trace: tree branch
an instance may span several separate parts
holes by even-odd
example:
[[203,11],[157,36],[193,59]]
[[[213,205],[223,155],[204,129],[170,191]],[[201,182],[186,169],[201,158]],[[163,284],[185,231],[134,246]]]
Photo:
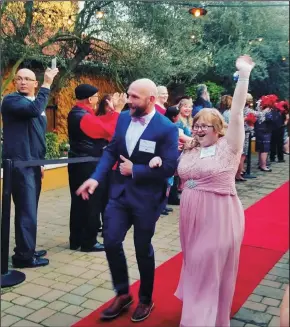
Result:
[[40,45],[40,49],[43,49],[48,46],[56,42],[61,41],[81,41],[81,38],[77,37],[79,36],[68,34],[57,34],[55,35]]
[[21,34],[23,38],[24,40],[25,38],[29,33],[30,32],[33,19],[33,5],[34,7],[33,1],[28,1],[24,3],[25,17],[25,21],[21,31]]
[[6,80],[5,80],[1,86],[1,91],[0,95],[2,98],[2,95],[10,83],[13,79],[17,70],[21,63],[25,60],[26,56],[26,54],[24,54],[14,65],[9,75]]

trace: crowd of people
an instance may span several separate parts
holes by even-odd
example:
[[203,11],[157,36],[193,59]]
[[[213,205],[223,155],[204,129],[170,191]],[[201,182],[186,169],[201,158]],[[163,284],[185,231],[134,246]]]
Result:
[[[285,137],[288,103],[280,101],[272,95],[263,97],[258,102],[257,111],[253,107],[253,98],[248,92],[249,78],[255,64],[249,56],[241,56],[235,61],[239,76],[233,97],[226,95],[222,97],[218,109],[213,108],[206,85],[198,85],[196,100],[186,96],[179,98],[174,106],[167,107],[168,91],[163,85],[158,87],[150,79],[138,79],[130,85],[126,94],[109,94],[100,99],[98,90],[94,85],[82,84],[75,89],[76,102],[68,116],[69,158],[94,157],[101,160],[69,164],[68,169],[71,200],[69,245],[71,250],[87,252],[105,251],[117,297],[100,315],[105,320],[116,318],[134,302],[130,293],[128,272],[123,242],[129,229],[134,227],[134,242],[140,277],[139,301],[131,318],[136,323],[149,317],[154,305],[153,293],[155,264],[152,239],[159,216],[168,214],[172,210],[167,204],[180,205],[180,239],[183,255],[183,263],[178,287],[175,294],[183,303],[180,326],[230,326],[230,314],[238,268],[240,249],[244,231],[244,211],[236,191],[235,182],[244,181],[244,165],[249,149],[249,133],[255,133],[260,171],[271,172],[267,162],[267,155],[270,151],[270,161],[284,161],[284,153],[289,154]],[[27,69],[20,69],[15,76],[16,92],[5,97],[2,104],[3,129],[4,135],[3,158],[26,161],[44,159],[45,151],[44,135],[46,126],[45,109],[53,80],[59,69],[47,69],[44,75],[44,82],[36,96],[37,82],[34,73]],[[12,192],[15,205],[15,236],[16,246],[12,262],[18,268],[43,266],[49,264],[45,250],[36,251],[37,209],[43,171],[42,167],[13,168],[13,183]],[[102,232],[104,244],[97,240],[99,232]]]

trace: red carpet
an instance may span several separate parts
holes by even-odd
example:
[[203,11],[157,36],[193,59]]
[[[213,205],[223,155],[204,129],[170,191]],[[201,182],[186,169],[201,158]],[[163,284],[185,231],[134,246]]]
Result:
[[[232,310],[232,314],[236,313],[259,283],[268,272],[288,249],[288,221],[289,181],[282,186],[246,210],[246,232],[241,251],[240,263],[238,276]],[[175,290],[178,282],[182,259],[182,254],[180,253],[163,264],[156,269],[154,296],[155,308],[149,318],[141,324],[145,327],[178,327],[179,325],[181,310],[181,303],[174,295]],[[109,322],[103,322],[99,320],[100,313],[104,308],[108,306],[109,302],[72,326],[77,327],[95,327],[104,325],[113,327],[136,326],[130,319],[131,314],[135,308],[135,304],[131,307],[130,311],[117,319]],[[138,296],[139,282],[135,282],[131,287],[131,291],[137,304]]]

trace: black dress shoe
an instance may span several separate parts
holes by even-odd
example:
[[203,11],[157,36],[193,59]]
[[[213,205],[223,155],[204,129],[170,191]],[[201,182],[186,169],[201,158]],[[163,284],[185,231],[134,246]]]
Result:
[[109,320],[115,318],[120,315],[123,311],[127,310],[129,306],[133,303],[133,300],[131,296],[129,295],[119,295],[121,296],[117,296],[111,305],[101,313],[101,319],[104,320]]
[[44,258],[40,258],[34,257],[33,258],[26,260],[21,260],[13,258],[12,259],[12,263],[15,268],[35,268],[48,265],[49,264],[49,260]]
[[70,243],[70,250],[77,250],[81,247],[79,246],[81,245],[77,244]]
[[34,257],[39,258],[44,256],[48,253],[47,252],[46,250],[38,250],[40,251],[35,251],[34,253]]
[[168,213],[166,209],[164,209],[161,213],[161,215],[168,215]]
[[81,252],[98,252],[105,251],[104,245],[98,242],[94,245],[95,246],[89,248],[81,247]]
[[134,322],[139,322],[144,320],[149,317],[149,316],[151,312],[154,307],[154,303],[152,302],[149,304],[147,304],[139,303],[132,316],[131,320]]
[[173,212],[173,209],[169,207],[167,207],[164,209],[168,212]]

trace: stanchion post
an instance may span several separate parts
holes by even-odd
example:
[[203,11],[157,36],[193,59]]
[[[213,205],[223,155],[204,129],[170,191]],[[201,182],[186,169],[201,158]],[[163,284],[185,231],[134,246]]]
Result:
[[1,288],[14,286],[23,282],[26,277],[24,273],[18,271],[12,270],[8,270],[9,252],[10,225],[11,198],[12,190],[12,161],[8,159],[9,160],[3,160],[3,179],[2,202],[2,207],[1,230]]
[[252,133],[251,131],[247,132],[249,133],[249,141],[247,157],[247,165],[246,172],[243,176],[244,178],[251,179],[256,178],[256,176],[252,175],[251,172],[251,149],[252,137]]

